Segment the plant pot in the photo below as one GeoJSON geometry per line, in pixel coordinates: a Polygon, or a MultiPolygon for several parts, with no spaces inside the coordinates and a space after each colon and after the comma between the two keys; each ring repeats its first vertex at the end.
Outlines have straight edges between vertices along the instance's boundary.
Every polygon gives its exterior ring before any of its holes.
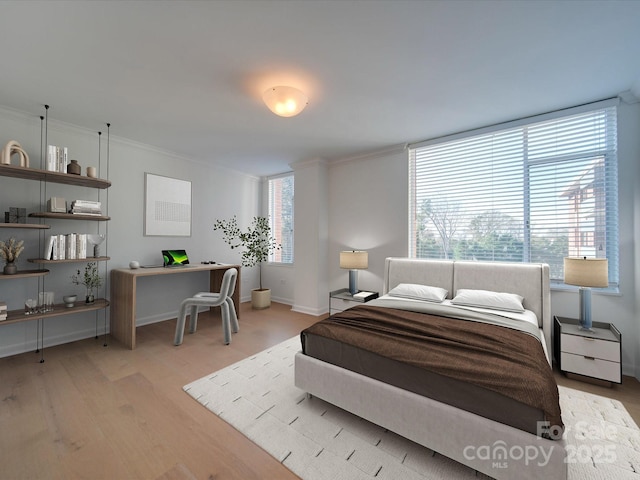
{"type": "Polygon", "coordinates": [[[270,307],[271,299],[271,289],[256,289],[251,291],[251,301],[253,309],[265,309],[270,307]]]}
{"type": "Polygon", "coordinates": [[[88,293],[86,296],[85,304],[92,304],[95,302],[95,298],[93,293],[88,293]]]}
{"type": "Polygon", "coordinates": [[[9,262],[4,266],[3,273],[6,275],[12,275],[17,273],[17,267],[14,262],[9,262]]]}

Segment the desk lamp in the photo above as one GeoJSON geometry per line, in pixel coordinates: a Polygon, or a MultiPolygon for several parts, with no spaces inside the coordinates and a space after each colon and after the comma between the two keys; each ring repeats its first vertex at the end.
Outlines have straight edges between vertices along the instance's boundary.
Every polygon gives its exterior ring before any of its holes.
{"type": "Polygon", "coordinates": [[[603,288],[608,286],[608,262],[606,258],[564,257],[564,283],[579,286],[579,297],[580,307],[579,320],[582,330],[591,330],[592,326],[591,309],[591,287],[603,288]]]}
{"type": "Polygon", "coordinates": [[[349,292],[353,295],[358,293],[357,283],[358,269],[368,269],[368,251],[344,251],[340,252],[340,268],[349,269],[349,292]]]}

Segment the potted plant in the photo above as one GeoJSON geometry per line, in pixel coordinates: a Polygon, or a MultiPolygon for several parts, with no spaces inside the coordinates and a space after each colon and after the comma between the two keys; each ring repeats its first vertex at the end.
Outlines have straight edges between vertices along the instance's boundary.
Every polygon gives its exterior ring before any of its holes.
{"type": "Polygon", "coordinates": [[[15,262],[24,249],[24,240],[17,241],[13,237],[6,241],[0,241],[0,254],[6,263],[2,272],[7,275],[17,274],[17,267],[15,262]]]}
{"type": "Polygon", "coordinates": [[[259,289],[252,290],[252,307],[256,309],[269,308],[271,301],[271,291],[267,288],[263,288],[261,266],[263,261],[267,261],[270,253],[280,249],[281,245],[277,243],[276,238],[271,235],[271,231],[267,217],[254,217],[252,223],[244,232],[239,228],[236,216],[228,220],[216,220],[213,229],[222,231],[224,241],[234,249],[241,248],[241,264],[245,267],[252,267],[257,265],[259,269],[259,289]]]}
{"type": "Polygon", "coordinates": [[[85,303],[90,304],[94,303],[95,299],[94,294],[94,289],[99,288],[102,284],[102,278],[99,274],[97,263],[91,262],[85,266],[84,272],[78,269],[76,274],[72,275],[72,283],[76,285],[84,285],[86,289],[86,298],[85,303]]]}

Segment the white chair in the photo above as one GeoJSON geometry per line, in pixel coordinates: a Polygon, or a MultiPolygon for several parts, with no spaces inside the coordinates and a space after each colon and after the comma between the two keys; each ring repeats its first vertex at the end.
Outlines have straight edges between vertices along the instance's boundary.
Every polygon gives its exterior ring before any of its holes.
{"type": "Polygon", "coordinates": [[[184,329],[186,320],[187,308],[190,308],[190,314],[189,333],[195,333],[197,328],[198,306],[221,307],[222,324],[225,344],[231,343],[231,332],[236,333],[239,331],[239,325],[232,296],[235,290],[238,271],[234,268],[230,268],[224,274],[219,292],[200,292],[189,298],[182,301],[179,311],[174,339],[174,345],[179,345],[183,342],[184,329]]]}

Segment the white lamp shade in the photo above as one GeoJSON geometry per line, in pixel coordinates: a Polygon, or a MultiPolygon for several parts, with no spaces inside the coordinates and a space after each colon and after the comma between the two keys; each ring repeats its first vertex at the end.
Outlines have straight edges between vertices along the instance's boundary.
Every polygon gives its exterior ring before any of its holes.
{"type": "Polygon", "coordinates": [[[368,269],[368,251],[341,251],[340,254],[340,268],[347,269],[368,269]]]}
{"type": "Polygon", "coordinates": [[[293,87],[283,86],[277,86],[267,89],[263,94],[263,100],[270,110],[277,115],[284,117],[291,117],[297,115],[305,108],[308,103],[308,98],[303,92],[293,87]]]}
{"type": "Polygon", "coordinates": [[[577,286],[603,288],[608,286],[608,260],[603,258],[569,257],[564,257],[564,283],[577,286]]]}

